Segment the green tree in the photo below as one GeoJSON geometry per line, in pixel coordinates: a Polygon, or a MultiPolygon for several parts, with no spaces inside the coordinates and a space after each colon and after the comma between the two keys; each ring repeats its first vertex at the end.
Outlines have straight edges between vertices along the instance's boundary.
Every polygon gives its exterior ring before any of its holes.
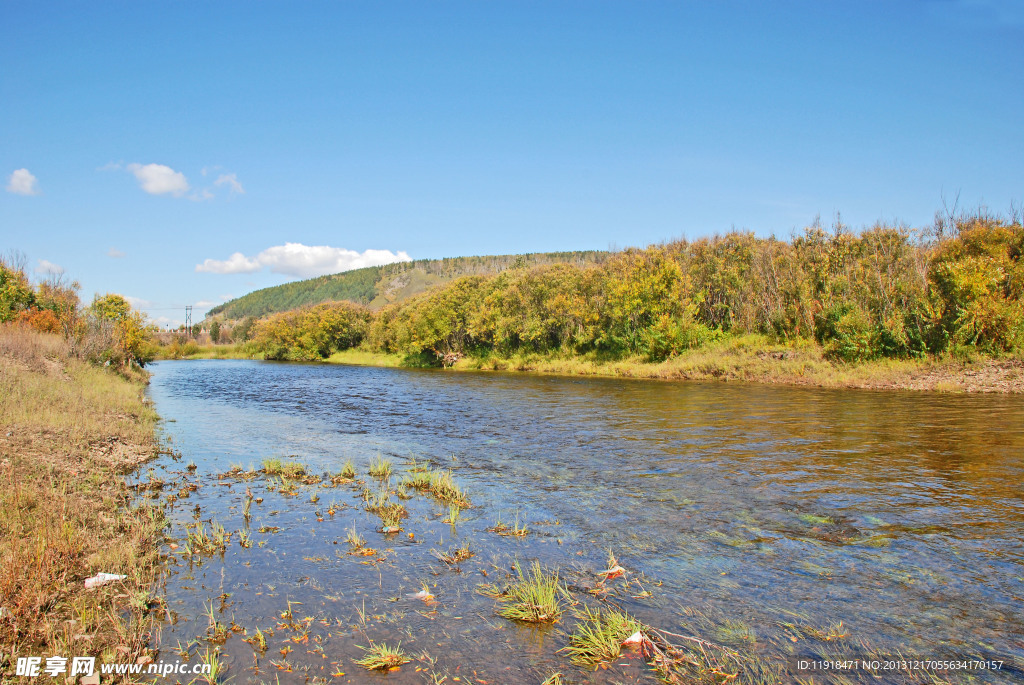
{"type": "Polygon", "coordinates": [[[211,341],[215,344],[219,342],[221,329],[221,325],[219,321],[215,320],[211,324],[209,328],[209,332],[211,339],[211,341]]]}
{"type": "Polygon", "coordinates": [[[23,269],[19,268],[3,259],[0,259],[0,322],[10,321],[18,316],[19,312],[33,305],[35,300],[35,294],[23,269]]]}

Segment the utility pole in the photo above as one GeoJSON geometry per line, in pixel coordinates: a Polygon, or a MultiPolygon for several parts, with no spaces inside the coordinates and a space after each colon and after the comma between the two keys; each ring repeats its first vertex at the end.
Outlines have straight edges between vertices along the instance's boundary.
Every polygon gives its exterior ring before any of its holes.
{"type": "Polygon", "coordinates": [[[185,323],[186,333],[190,338],[192,335],[191,329],[192,327],[192,306],[188,304],[185,308],[185,323]]]}

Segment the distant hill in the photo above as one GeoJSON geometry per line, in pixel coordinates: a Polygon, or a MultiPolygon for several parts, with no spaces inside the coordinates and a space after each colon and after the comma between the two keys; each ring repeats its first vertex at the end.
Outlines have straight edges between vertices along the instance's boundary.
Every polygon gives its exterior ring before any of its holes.
{"type": "Polygon", "coordinates": [[[509,268],[559,263],[582,265],[602,263],[610,254],[603,251],[562,252],[460,257],[431,260],[420,260],[359,269],[261,289],[232,300],[211,309],[206,316],[220,316],[228,320],[256,317],[331,300],[347,300],[378,309],[389,303],[402,301],[435,286],[465,275],[485,275],[498,273],[509,268]]]}

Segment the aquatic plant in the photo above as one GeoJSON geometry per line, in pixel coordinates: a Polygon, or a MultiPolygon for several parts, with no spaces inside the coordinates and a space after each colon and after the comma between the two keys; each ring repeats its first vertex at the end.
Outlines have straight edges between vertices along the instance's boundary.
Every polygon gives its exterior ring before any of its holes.
{"type": "Polygon", "coordinates": [[[505,587],[496,599],[504,605],[497,613],[504,618],[516,621],[534,623],[555,623],[561,615],[561,597],[568,591],[560,584],[558,572],[546,573],[538,562],[534,561],[529,570],[524,573],[519,562],[515,561],[514,568],[517,578],[505,587]]]}
{"type": "Polygon", "coordinates": [[[457,504],[454,503],[449,505],[448,513],[446,517],[442,522],[451,524],[454,526],[460,520],[461,514],[461,507],[457,504]]]}
{"type": "Polygon", "coordinates": [[[346,536],[345,541],[354,549],[358,549],[362,547],[366,544],[366,540],[360,535],[355,526],[354,523],[346,536]]]}
{"type": "Polygon", "coordinates": [[[264,473],[271,476],[276,475],[280,475],[289,478],[297,478],[306,474],[306,467],[299,462],[293,461],[284,461],[279,458],[269,458],[264,460],[262,464],[264,473]]]}
{"type": "Polygon", "coordinates": [[[519,515],[517,511],[511,526],[503,522],[500,513],[495,524],[487,529],[488,532],[493,532],[499,535],[504,536],[524,537],[529,534],[529,530],[524,523],[520,525],[519,515]]]}
{"type": "Polygon", "coordinates": [[[431,471],[427,470],[419,470],[405,476],[403,484],[414,489],[425,492],[441,502],[450,505],[456,505],[462,508],[472,507],[472,503],[466,494],[455,482],[451,470],[436,469],[431,471]]]}
{"type": "Polygon", "coordinates": [[[435,551],[435,555],[442,561],[450,565],[459,563],[473,557],[476,554],[470,550],[470,542],[466,541],[463,545],[458,547],[452,546],[446,552],[435,551]]]}
{"type": "Polygon", "coordinates": [[[386,671],[400,666],[411,661],[401,649],[400,641],[395,647],[390,647],[384,643],[380,643],[366,647],[359,646],[365,653],[362,659],[355,660],[356,664],[368,670],[377,670],[386,671]]]}
{"type": "Polygon", "coordinates": [[[386,478],[390,476],[393,470],[393,465],[390,459],[388,459],[379,454],[369,462],[369,474],[373,477],[380,479],[386,478]]]}
{"type": "Polygon", "coordinates": [[[213,649],[207,648],[205,652],[201,657],[201,662],[204,666],[202,675],[199,677],[204,681],[210,685],[217,685],[222,678],[227,668],[220,659],[220,649],[218,647],[213,649]]]}
{"type": "Polygon", "coordinates": [[[616,658],[621,654],[623,641],[638,632],[642,635],[646,628],[643,624],[623,611],[610,607],[593,609],[585,605],[582,610],[575,615],[578,620],[568,646],[561,651],[566,652],[574,664],[591,667],[616,658]]]}

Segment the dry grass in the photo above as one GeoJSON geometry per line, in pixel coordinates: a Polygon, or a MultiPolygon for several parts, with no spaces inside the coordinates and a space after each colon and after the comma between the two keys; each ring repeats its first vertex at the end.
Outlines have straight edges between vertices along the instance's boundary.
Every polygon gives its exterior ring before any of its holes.
{"type": "Polygon", "coordinates": [[[149,624],[146,613],[156,573],[156,545],[165,523],[161,508],[133,505],[130,490],[116,474],[125,473],[153,455],[155,414],[143,402],[143,384],[78,360],[59,337],[6,326],[0,328],[0,595],[0,672],[11,672],[16,657],[58,654],[92,655],[110,661],[121,647],[120,660],[133,660],[147,647],[149,624]],[[98,572],[125,574],[126,580],[86,591],[82,581],[98,572]]]}

